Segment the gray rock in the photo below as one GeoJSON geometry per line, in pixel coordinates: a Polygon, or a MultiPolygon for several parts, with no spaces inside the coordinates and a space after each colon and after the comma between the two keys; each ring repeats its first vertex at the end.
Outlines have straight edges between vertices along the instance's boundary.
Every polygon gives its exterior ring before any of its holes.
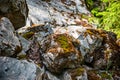
{"type": "Polygon", "coordinates": [[[25,0],[0,0],[0,16],[3,17],[1,16],[9,18],[13,25],[15,29],[17,29],[24,26],[26,24],[26,20],[28,15],[28,8],[25,0]]]}
{"type": "Polygon", "coordinates": [[[20,60],[22,61],[13,58],[5,57],[0,57],[0,80],[35,80],[38,72],[40,71],[38,67],[33,63],[31,63],[25,60],[20,60]]]}
{"type": "Polygon", "coordinates": [[[90,13],[86,8],[84,1],[85,0],[26,0],[28,5],[29,11],[29,15],[27,23],[27,25],[38,24],[45,23],[47,22],[53,24],[55,26],[63,26],[67,25],[76,24],[76,20],[80,20],[81,19],[81,15],[82,13],[85,14],[90,14],[90,13]]]}
{"type": "Polygon", "coordinates": [[[43,63],[50,72],[54,73],[59,74],[65,70],[63,69],[71,68],[75,68],[79,66],[80,66],[81,62],[82,64],[83,57],[82,57],[80,52],[74,47],[74,43],[76,43],[78,42],[73,40],[75,39],[72,39],[72,37],[66,34],[54,34],[49,36],[47,36],[46,39],[45,37],[43,42],[41,42],[41,46],[39,47],[41,47],[40,51],[41,53],[41,57],[43,61],[42,61],[43,63]]]}
{"type": "Polygon", "coordinates": [[[3,17],[2,19],[1,17],[0,24],[0,56],[10,56],[17,55],[17,52],[18,54],[21,50],[21,45],[17,36],[16,35],[15,31],[11,23],[7,18],[3,17]]]}
{"type": "Polygon", "coordinates": [[[85,56],[88,52],[89,54],[92,53],[102,45],[103,38],[100,34],[99,36],[99,32],[97,30],[93,29],[88,29],[85,31],[80,33],[78,39],[80,42],[79,50],[80,50],[83,56],[85,56]]]}
{"type": "Polygon", "coordinates": [[[80,68],[72,69],[68,70],[64,72],[63,77],[63,79],[61,80],[88,80],[87,76],[87,72],[85,68],[79,67],[80,68]]]}
{"type": "Polygon", "coordinates": [[[30,48],[31,42],[27,40],[21,36],[20,35],[18,36],[22,46],[22,48],[21,52],[16,56],[20,59],[25,59],[27,57],[27,53],[26,53],[30,48]]]}

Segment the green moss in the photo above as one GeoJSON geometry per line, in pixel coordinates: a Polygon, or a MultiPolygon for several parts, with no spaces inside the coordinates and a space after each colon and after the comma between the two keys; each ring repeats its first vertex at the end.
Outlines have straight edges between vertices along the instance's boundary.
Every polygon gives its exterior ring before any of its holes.
{"type": "Polygon", "coordinates": [[[22,35],[25,39],[27,39],[31,38],[34,34],[34,32],[26,32],[26,33],[22,35]]]}
{"type": "Polygon", "coordinates": [[[83,76],[85,72],[85,69],[81,67],[80,68],[74,69],[72,69],[69,73],[71,76],[72,80],[76,80],[76,77],[81,76],[83,76]]]}
{"type": "Polygon", "coordinates": [[[26,55],[20,55],[16,57],[20,60],[25,59],[26,59],[26,55]]]}
{"type": "Polygon", "coordinates": [[[84,73],[85,69],[83,68],[79,68],[76,70],[78,75],[82,75],[84,73]]]}
{"type": "Polygon", "coordinates": [[[107,79],[112,80],[112,78],[110,74],[106,72],[101,72],[99,73],[102,79],[107,79]]]}
{"type": "Polygon", "coordinates": [[[57,36],[56,40],[60,45],[62,49],[63,47],[64,52],[66,53],[70,51],[71,51],[72,45],[70,43],[70,38],[66,36],[68,35],[63,34],[61,34],[57,36]]]}

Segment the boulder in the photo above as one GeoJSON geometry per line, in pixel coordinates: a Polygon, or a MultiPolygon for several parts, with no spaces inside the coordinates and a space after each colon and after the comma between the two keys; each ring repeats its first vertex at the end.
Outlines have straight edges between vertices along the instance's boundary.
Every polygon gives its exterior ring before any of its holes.
{"type": "Polygon", "coordinates": [[[4,17],[0,19],[0,56],[13,56],[17,55],[17,52],[18,54],[21,50],[21,45],[17,36],[14,29],[12,24],[11,23],[7,18],[4,17]]]}
{"type": "Polygon", "coordinates": [[[29,62],[25,60],[18,60],[14,58],[4,57],[0,57],[0,80],[36,80],[36,78],[38,74],[39,72],[40,74],[40,69],[33,63],[29,62]]]}
{"type": "Polygon", "coordinates": [[[51,26],[48,24],[44,24],[46,25],[35,25],[31,27],[18,29],[17,32],[18,30],[19,35],[22,35],[19,37],[23,47],[21,54],[19,54],[18,58],[26,58],[35,62],[36,64],[41,65],[40,62],[41,64],[40,51],[40,45],[44,44],[46,42],[42,42],[44,41],[44,38],[53,33],[51,26]]]}
{"type": "Polygon", "coordinates": [[[100,35],[103,37],[103,41],[101,47],[99,49],[95,50],[94,55],[95,53],[94,57],[95,55],[93,63],[95,68],[102,69],[108,69],[112,67],[113,69],[113,67],[117,69],[120,65],[120,61],[119,63],[120,57],[119,58],[120,54],[120,53],[118,45],[116,43],[117,38],[116,40],[116,34],[115,34],[111,32],[104,31],[100,31],[100,35]]]}
{"type": "Polygon", "coordinates": [[[120,64],[119,59],[120,61],[120,54],[118,45],[116,43],[116,35],[114,33],[105,31],[103,30],[88,29],[84,32],[80,33],[80,35],[78,39],[80,40],[80,46],[79,51],[80,49],[81,53],[85,53],[84,60],[85,58],[85,62],[89,64],[93,67],[97,69],[109,69],[111,67],[115,67],[117,68],[120,64]]]}
{"type": "Polygon", "coordinates": [[[28,8],[25,0],[0,0],[0,16],[1,16],[9,18],[13,25],[15,29],[17,29],[21,27],[25,26],[27,17],[28,15],[28,8]]]}
{"type": "Polygon", "coordinates": [[[66,34],[53,34],[51,35],[46,37],[43,41],[43,43],[42,41],[40,46],[41,46],[40,52],[41,50],[41,57],[43,61],[44,66],[50,71],[54,73],[59,74],[65,69],[70,68],[74,68],[79,67],[82,62],[83,58],[81,55],[81,53],[74,47],[74,43],[77,43],[77,41],[73,40],[75,39],[70,36],[66,34]]]}
{"type": "Polygon", "coordinates": [[[103,69],[115,67],[117,68],[115,69],[119,68],[120,62],[119,63],[120,57],[118,56],[120,56],[119,39],[117,41],[116,34],[114,34],[114,33],[102,30],[95,29],[91,28],[87,28],[80,26],[69,26],[67,27],[58,27],[54,29],[54,33],[57,34],[65,34],[65,33],[75,38],[78,42],[79,43],[74,44],[76,49],[80,51],[80,52],[84,58],[84,61],[87,66],[89,66],[93,67],[97,69],[103,69]]]}

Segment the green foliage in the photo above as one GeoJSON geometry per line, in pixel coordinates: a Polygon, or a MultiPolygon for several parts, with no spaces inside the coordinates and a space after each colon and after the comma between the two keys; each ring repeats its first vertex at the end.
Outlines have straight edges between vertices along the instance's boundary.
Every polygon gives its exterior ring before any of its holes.
{"type": "Polygon", "coordinates": [[[95,8],[91,11],[92,13],[92,15],[93,13],[96,18],[95,20],[98,20],[99,24],[98,27],[109,31],[115,32],[118,36],[116,37],[120,38],[120,31],[119,33],[120,29],[120,0],[102,0],[102,3],[107,4],[109,5],[106,5],[104,10],[102,11],[101,12],[99,7],[95,8]]]}
{"type": "Polygon", "coordinates": [[[93,6],[93,0],[86,0],[87,4],[88,8],[89,7],[93,6]]]}

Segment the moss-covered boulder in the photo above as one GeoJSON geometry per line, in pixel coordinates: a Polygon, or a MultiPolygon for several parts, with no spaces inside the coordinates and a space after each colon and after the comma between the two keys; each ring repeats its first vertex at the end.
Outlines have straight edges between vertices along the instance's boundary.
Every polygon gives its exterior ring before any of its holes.
{"type": "Polygon", "coordinates": [[[42,45],[41,46],[41,58],[43,59],[43,63],[49,71],[53,72],[54,73],[61,73],[61,72],[65,70],[63,69],[70,68],[75,68],[81,65],[79,64],[82,62],[83,58],[81,55],[81,53],[75,48],[73,43],[77,41],[73,41],[72,37],[66,34],[54,34],[49,36],[48,37],[50,38],[45,38],[48,40],[44,40],[44,44],[42,45]],[[47,48],[44,52],[44,50],[47,46],[47,48]]]}

